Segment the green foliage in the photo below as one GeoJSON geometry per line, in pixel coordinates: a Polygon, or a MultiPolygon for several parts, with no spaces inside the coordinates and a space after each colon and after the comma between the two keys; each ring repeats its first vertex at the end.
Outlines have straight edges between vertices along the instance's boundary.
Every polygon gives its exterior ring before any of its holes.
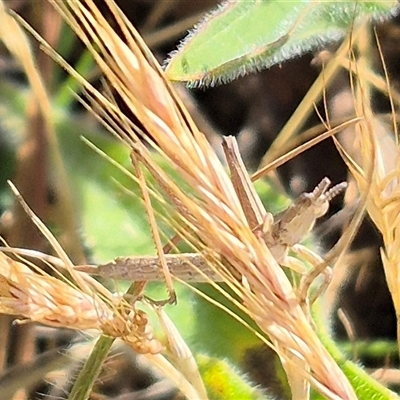
{"type": "Polygon", "coordinates": [[[203,21],[185,39],[177,52],[173,53],[166,70],[169,80],[187,82],[190,87],[209,86],[230,81],[240,76],[278,64],[316,49],[320,46],[334,43],[343,37],[361,17],[381,18],[389,16],[396,5],[397,1],[370,1],[331,2],[304,0],[290,2],[276,0],[224,2],[217,10],[204,17],[203,21]]]}
{"type": "Polygon", "coordinates": [[[208,392],[209,398],[211,400],[234,400],[238,399],[245,400],[250,400],[273,399],[262,392],[246,381],[246,379],[235,371],[235,368],[231,366],[228,362],[217,358],[208,357],[204,355],[198,355],[196,359],[199,369],[208,392]]]}
{"type": "MultiPolygon", "coordinates": [[[[251,331],[240,322],[224,311],[202,298],[197,298],[194,309],[197,316],[195,322],[195,328],[193,334],[189,341],[193,343],[195,349],[213,356],[220,358],[228,359],[238,364],[243,358],[245,351],[250,348],[255,346],[259,346],[262,342],[251,331]]],[[[256,328],[243,313],[220,293],[209,285],[206,284],[196,285],[205,294],[235,313],[239,317],[246,321],[255,329],[256,328]]]]}
{"type": "MultiPolygon", "coordinates": [[[[332,339],[323,320],[327,316],[324,316],[321,302],[317,301],[314,305],[313,309],[313,313],[317,328],[319,338],[323,344],[333,357],[350,382],[354,389],[358,399],[365,400],[370,399],[379,400],[400,399],[397,395],[389,390],[383,385],[374,379],[359,365],[347,360],[337,344],[332,339]]],[[[312,395],[312,399],[319,400],[324,398],[319,393],[313,392],[312,395]]]]}

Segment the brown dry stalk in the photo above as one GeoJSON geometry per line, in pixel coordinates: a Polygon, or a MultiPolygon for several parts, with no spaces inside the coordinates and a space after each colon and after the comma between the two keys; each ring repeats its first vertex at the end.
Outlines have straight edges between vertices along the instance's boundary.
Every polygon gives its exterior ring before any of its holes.
{"type": "MultiPolygon", "coordinates": [[[[139,139],[139,132],[111,99],[100,94],[83,79],[70,69],[89,93],[95,103],[95,110],[132,150],[134,157],[149,170],[176,208],[184,223],[188,225],[212,254],[219,254],[242,279],[238,280],[227,273],[226,283],[240,296],[245,311],[269,337],[280,357],[288,375],[295,397],[304,396],[304,382],[308,381],[325,396],[332,399],[356,399],[355,394],[343,373],[320,342],[309,321],[309,316],[303,312],[291,283],[264,241],[250,226],[235,189],[221,164],[202,133],[197,129],[171,85],[166,81],[158,64],[138,34],[112,0],[107,3],[124,37],[120,38],[104,18],[92,0],[80,1],[56,1],[50,1],[88,47],[109,83],[139,120],[149,135],[147,141],[168,160],[172,163],[181,176],[194,190],[195,196],[186,193],[153,161],[151,153],[139,139]]],[[[210,268],[216,268],[216,264],[210,263],[210,268]]]]}
{"type": "MultiPolygon", "coordinates": [[[[399,100],[391,96],[392,91],[383,56],[380,51],[382,64],[386,77],[386,81],[380,89],[388,94],[391,103],[393,119],[391,124],[386,123],[374,115],[371,105],[371,98],[370,89],[374,84],[373,75],[373,69],[368,58],[364,56],[351,63],[348,67],[354,68],[356,73],[353,79],[352,96],[354,100],[354,107],[358,115],[364,115],[364,120],[358,123],[352,133],[352,146],[346,141],[337,144],[357,184],[361,197],[365,199],[366,209],[370,217],[383,236],[383,246],[381,253],[387,283],[391,293],[397,317],[397,330],[398,342],[400,346],[400,275],[399,271],[400,259],[400,237],[399,233],[400,219],[400,151],[398,137],[395,104],[399,107],[399,100]]],[[[368,46],[370,46],[369,33],[365,32],[358,44],[361,49],[360,55],[368,54],[368,46]]],[[[377,40],[379,52],[379,40],[377,40]]]]}

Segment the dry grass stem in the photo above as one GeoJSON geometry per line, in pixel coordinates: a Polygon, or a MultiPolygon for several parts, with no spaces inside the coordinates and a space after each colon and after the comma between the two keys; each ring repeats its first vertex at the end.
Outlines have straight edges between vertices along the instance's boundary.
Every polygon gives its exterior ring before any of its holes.
{"type": "MultiPolygon", "coordinates": [[[[193,355],[177,329],[167,315],[161,308],[157,308],[156,311],[166,336],[168,344],[168,357],[175,365],[177,370],[182,373],[190,384],[195,388],[197,393],[200,398],[204,399],[208,398],[207,392],[201,377],[193,355]]],[[[178,383],[176,387],[181,387],[178,383]]]]}
{"type": "MultiPolygon", "coordinates": [[[[381,255],[387,281],[392,297],[397,316],[400,316],[400,276],[398,267],[400,262],[400,237],[398,232],[400,209],[400,153],[396,120],[395,106],[399,106],[398,95],[391,89],[383,56],[380,51],[381,60],[386,76],[386,80],[376,77],[368,57],[370,42],[368,32],[364,32],[357,44],[361,50],[357,62],[351,59],[346,67],[353,70],[352,91],[346,95],[351,102],[358,116],[363,116],[364,120],[357,123],[354,131],[344,132],[344,136],[337,145],[355,180],[361,196],[361,203],[365,204],[366,209],[370,217],[383,236],[383,246],[381,250],[381,255]],[[392,123],[387,123],[376,115],[374,113],[371,106],[371,89],[374,85],[388,95],[392,109],[392,123]]],[[[400,336],[400,328],[399,319],[397,318],[398,328],[398,343],[400,336]]],[[[380,52],[379,40],[378,41],[378,49],[380,52]]]]}
{"type": "MultiPolygon", "coordinates": [[[[146,131],[146,141],[174,165],[179,174],[194,191],[195,195],[188,195],[153,161],[151,151],[142,143],[140,131],[135,128],[111,98],[97,92],[81,77],[69,69],[87,90],[95,104],[94,108],[103,120],[132,150],[133,156],[149,170],[181,216],[183,223],[187,224],[206,249],[221,256],[239,279],[228,274],[226,282],[238,294],[247,313],[269,337],[277,350],[291,382],[294,396],[308,390],[304,382],[308,381],[325,396],[332,399],[356,399],[353,390],[340,369],[320,342],[309,321],[309,316],[304,313],[300,305],[295,291],[286,275],[271,253],[264,240],[254,233],[247,219],[237,194],[225,170],[202,133],[197,129],[171,85],[166,81],[160,68],[138,34],[112,1],[107,3],[123,35],[122,40],[104,18],[92,0],[80,1],[57,1],[50,1],[90,50],[111,87],[115,89],[124,102],[140,121],[146,131]]],[[[217,268],[211,262],[209,268],[217,268]]]]}
{"type": "MultiPolygon", "coordinates": [[[[33,265],[30,268],[22,262],[15,261],[0,251],[0,313],[18,316],[21,323],[28,321],[36,322],[50,326],[93,332],[100,332],[113,338],[118,338],[146,358],[172,380],[188,398],[208,398],[195,363],[191,354],[177,330],[162,312],[158,310],[160,320],[166,325],[165,331],[168,335],[168,343],[164,346],[154,337],[152,328],[145,312],[109,292],[85,273],[75,271],[86,283],[89,288],[93,283],[92,294],[85,293],[75,284],[69,281],[64,277],[52,277],[33,265]],[[167,351],[170,357],[175,354],[175,366],[165,359],[159,352],[167,351]],[[185,362],[185,368],[176,368],[181,366],[185,362]]],[[[7,252],[24,254],[31,257],[38,257],[41,261],[50,260],[58,267],[65,267],[61,259],[51,256],[44,255],[38,252],[21,249],[4,248],[7,252]]]]}
{"type": "MultiPolygon", "coordinates": [[[[37,322],[56,327],[65,327],[78,330],[94,329],[114,338],[120,338],[140,353],[159,353],[163,347],[153,336],[153,332],[146,314],[113,294],[84,272],[76,271],[68,257],[54,237],[44,224],[32,211],[24,201],[15,187],[10,183],[12,189],[31,219],[55,249],[60,258],[48,257],[49,262],[56,261],[55,265],[64,267],[71,276],[72,281],[57,272],[54,277],[49,275],[39,268],[32,265],[30,269],[26,264],[12,259],[0,251],[0,312],[6,314],[20,316],[29,321],[37,322]]],[[[25,250],[25,255],[38,256],[38,252],[25,250]]],[[[46,262],[46,258],[39,255],[42,260],[46,262]]]]}
{"type": "Polygon", "coordinates": [[[109,336],[122,339],[137,351],[143,353],[159,353],[163,347],[154,337],[146,314],[142,311],[134,308],[128,304],[122,304],[120,300],[109,292],[108,298],[104,298],[104,292],[99,296],[93,288],[91,296],[65,280],[48,275],[39,269],[33,270],[26,265],[13,259],[0,252],[0,312],[4,314],[15,315],[23,318],[22,321],[32,321],[55,327],[60,327],[78,330],[96,330],[104,333],[109,336]]]}
{"type": "MultiPolygon", "coordinates": [[[[51,182],[59,197],[59,211],[58,216],[60,225],[64,226],[64,235],[60,240],[76,260],[84,260],[82,247],[77,234],[78,228],[72,208],[71,195],[66,174],[59,150],[58,140],[53,125],[52,107],[42,78],[35,62],[35,58],[26,33],[19,24],[10,14],[3,1],[0,0],[0,40],[8,49],[12,55],[22,67],[28,80],[32,92],[31,99],[33,107],[27,114],[32,114],[32,110],[37,108],[43,119],[44,123],[37,133],[27,128],[28,136],[23,147],[23,152],[19,155],[21,164],[27,163],[27,154],[35,153],[35,141],[43,144],[43,139],[49,148],[48,156],[51,167],[56,170],[57,182],[51,182]]],[[[31,182],[38,184],[34,178],[27,181],[21,180],[25,186],[23,189],[28,192],[36,191],[38,187],[30,187],[31,182]]],[[[25,167],[27,176],[32,165],[28,163],[25,167]]],[[[32,124],[31,120],[28,124],[32,124]]]]}

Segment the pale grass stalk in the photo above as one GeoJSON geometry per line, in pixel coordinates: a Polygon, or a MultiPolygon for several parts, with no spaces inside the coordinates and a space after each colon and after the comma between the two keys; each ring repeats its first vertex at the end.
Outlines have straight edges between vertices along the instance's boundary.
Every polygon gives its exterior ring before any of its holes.
{"type": "Polygon", "coordinates": [[[172,303],[176,303],[176,295],[173,288],[172,278],[169,272],[168,266],[164,255],[162,243],[160,235],[158,229],[154,211],[152,205],[148,186],[147,186],[142,169],[137,161],[134,157],[131,157],[139,183],[143,196],[151,230],[153,235],[153,239],[155,243],[157,251],[157,254],[159,258],[165,280],[167,285],[169,297],[168,302],[172,303]]]}
{"type": "MultiPolygon", "coordinates": [[[[141,353],[159,353],[163,347],[153,336],[153,332],[146,315],[143,311],[114,295],[84,272],[75,271],[72,263],[55,238],[48,229],[23,200],[16,188],[10,183],[11,187],[27,214],[53,247],[59,256],[57,264],[61,264],[70,274],[73,281],[69,281],[61,275],[51,276],[39,268],[34,266],[30,268],[24,263],[13,260],[0,251],[0,312],[5,314],[21,316],[27,321],[38,322],[55,327],[62,327],[79,330],[94,329],[114,338],[120,338],[137,351],[141,353]]],[[[32,252],[33,257],[38,252],[32,252]]]]}
{"type": "MultiPolygon", "coordinates": [[[[208,399],[208,395],[192,353],[175,326],[166,313],[160,308],[156,308],[156,311],[164,332],[165,332],[168,344],[168,356],[177,371],[181,372],[189,383],[195,388],[196,392],[201,399],[208,399]]],[[[181,387],[181,382],[177,383],[177,387],[181,387]]]]}
{"type": "Polygon", "coordinates": [[[28,215],[56,250],[61,258],[35,251],[4,246],[0,248],[0,313],[20,316],[24,318],[21,322],[32,321],[55,327],[102,332],[95,347],[100,346],[99,350],[92,353],[80,374],[69,397],[71,400],[85,398],[90,391],[94,381],[111,344],[113,339],[118,338],[149,360],[173,380],[187,398],[206,399],[206,393],[196,366],[190,353],[182,338],[172,324],[162,312],[157,313],[168,337],[166,348],[155,338],[146,313],[126,301],[120,295],[116,296],[86,273],[76,270],[54,237],[41,221],[32,211],[20,196],[16,188],[12,184],[12,188],[28,215]],[[5,255],[6,252],[21,256],[26,256],[39,259],[53,269],[55,276],[51,276],[33,264],[26,262],[30,267],[5,255]],[[169,350],[170,355],[181,355],[182,359],[177,361],[185,363],[187,373],[183,374],[160,354],[162,350],[169,350]],[[66,278],[55,267],[65,269],[72,275],[74,283],[66,278]]]}
{"type": "Polygon", "coordinates": [[[75,213],[72,207],[73,202],[63,162],[60,154],[58,140],[54,130],[52,108],[47,92],[38,68],[36,64],[32,49],[29,43],[29,39],[24,31],[14,18],[10,15],[9,11],[6,7],[3,0],[0,0],[0,40],[6,47],[14,58],[21,66],[27,77],[32,94],[34,100],[43,117],[46,130],[46,137],[49,147],[49,158],[52,168],[56,170],[57,181],[52,183],[57,190],[59,201],[59,213],[57,214],[60,223],[64,228],[64,236],[61,240],[71,253],[77,259],[83,260],[84,258],[82,247],[77,235],[78,225],[74,217],[75,213]]]}
{"type": "Polygon", "coordinates": [[[335,127],[308,140],[301,144],[296,141],[296,147],[292,148],[280,156],[279,156],[269,163],[267,159],[265,159],[265,165],[254,173],[252,174],[251,179],[253,182],[264,176],[266,176],[272,171],[283,165],[298,155],[302,153],[330,137],[333,136],[362,119],[363,118],[353,118],[341,123],[335,127]]]}
{"type": "Polygon", "coordinates": [[[287,143],[291,141],[300,127],[303,126],[304,122],[314,109],[314,106],[323,95],[325,89],[341,69],[340,63],[343,58],[347,56],[348,52],[356,38],[361,34],[362,30],[358,27],[354,27],[351,35],[348,35],[335,53],[335,55],[324,68],[322,72],[308,91],[295,111],[285,125],[263,158],[261,165],[264,167],[271,163],[282,148],[287,148],[287,143]]]}
{"type": "MultiPolygon", "coordinates": [[[[398,342],[400,347],[400,275],[399,271],[400,259],[400,237],[399,233],[400,219],[400,151],[398,140],[393,99],[391,101],[393,116],[393,125],[389,126],[378,119],[373,113],[371,108],[369,91],[371,71],[368,59],[364,58],[355,64],[358,68],[355,80],[354,103],[357,113],[362,113],[366,117],[364,121],[358,123],[355,133],[358,147],[350,149],[339,147],[357,183],[358,188],[362,196],[366,197],[366,208],[370,217],[383,236],[383,246],[381,250],[381,256],[388,286],[393,300],[397,318],[397,330],[398,342]]],[[[386,93],[390,96],[391,92],[389,80],[386,73],[386,93]]],[[[383,66],[386,72],[383,56],[381,55],[383,66]]],[[[360,42],[361,46],[369,46],[364,42],[360,42]]]]}
{"type": "MultiPolygon", "coordinates": [[[[362,148],[355,154],[350,155],[337,142],[337,146],[354,177],[360,194],[360,204],[365,208],[373,222],[382,235],[383,243],[380,253],[387,283],[392,298],[397,320],[397,341],[400,350],[400,280],[399,269],[400,257],[399,252],[400,240],[398,232],[400,209],[400,195],[399,188],[400,176],[399,147],[396,143],[391,129],[384,125],[373,116],[368,124],[364,124],[356,131],[362,142],[362,148]],[[361,155],[360,166],[353,158],[361,155]],[[385,136],[385,146],[378,137],[385,136]],[[392,158],[388,155],[394,151],[396,155],[392,158]],[[392,168],[387,164],[392,164],[394,161],[396,166],[392,168]]],[[[351,265],[352,255],[345,261],[347,265],[351,265]]],[[[347,280],[347,274],[341,277],[347,280]]],[[[359,261],[359,257],[354,259],[359,261]]]]}
{"type": "MultiPolygon", "coordinates": [[[[146,358],[170,378],[187,398],[196,399],[207,399],[206,393],[191,355],[179,334],[169,324],[167,330],[169,341],[166,348],[154,337],[147,315],[141,310],[127,303],[119,296],[114,296],[103,287],[100,296],[94,288],[100,285],[94,284],[92,295],[85,293],[73,284],[63,279],[52,277],[36,267],[34,271],[21,262],[15,261],[0,251],[0,313],[20,316],[19,322],[38,322],[49,326],[102,333],[110,338],[118,338],[146,358]],[[167,348],[171,351],[170,355],[181,351],[179,363],[185,362],[186,373],[182,374],[183,369],[178,369],[159,353],[167,348]]],[[[58,266],[62,265],[62,260],[27,250],[15,249],[15,253],[23,253],[43,260],[50,259],[58,266]]],[[[71,393],[71,399],[80,398],[81,390],[86,389],[85,385],[79,385],[75,387],[76,392],[71,393]]],[[[75,270],[75,274],[80,274],[85,281],[91,282],[93,278],[75,270]]],[[[165,326],[168,322],[164,315],[160,318],[165,326]]],[[[84,380],[89,379],[85,374],[84,380]]],[[[101,364],[95,367],[100,368],[101,364]]]]}
{"type": "Polygon", "coordinates": [[[23,263],[12,259],[0,251],[0,313],[19,316],[22,322],[27,321],[38,322],[50,326],[68,328],[78,330],[95,330],[115,338],[120,338],[137,351],[144,353],[158,353],[163,347],[154,337],[146,315],[143,311],[133,308],[128,303],[124,304],[110,292],[105,299],[105,289],[100,296],[93,288],[92,295],[85,293],[74,285],[62,279],[51,276],[38,269],[34,271],[23,263]]]}
{"type": "MultiPolygon", "coordinates": [[[[233,273],[226,282],[240,296],[245,310],[257,323],[274,344],[291,381],[308,380],[323,394],[330,399],[356,399],[355,394],[343,373],[322,345],[309,322],[309,316],[304,314],[291,283],[270,252],[265,242],[255,235],[250,227],[230,179],[202,133],[198,130],[171,86],[165,79],[159,66],[136,31],[112,1],[106,2],[124,35],[124,41],[120,39],[91,0],[81,1],[56,1],[50,1],[88,47],[109,83],[141,122],[152,139],[147,141],[158,151],[171,161],[181,176],[194,189],[196,196],[191,196],[183,192],[160,167],[153,162],[151,153],[142,143],[136,130],[113,102],[93,89],[85,80],[63,63],[88,91],[95,103],[95,109],[105,121],[131,148],[135,157],[146,166],[182,216],[182,220],[188,223],[207,248],[222,256],[233,273]]],[[[55,56],[51,49],[44,45],[47,51],[55,56]]],[[[295,386],[293,396],[297,395],[295,386]]]]}
{"type": "Polygon", "coordinates": [[[187,399],[203,400],[207,400],[209,397],[201,397],[190,383],[186,378],[184,374],[173,365],[164,357],[159,354],[147,354],[146,359],[150,361],[153,366],[164,373],[166,377],[172,381],[181,392],[185,394],[187,399]]]}

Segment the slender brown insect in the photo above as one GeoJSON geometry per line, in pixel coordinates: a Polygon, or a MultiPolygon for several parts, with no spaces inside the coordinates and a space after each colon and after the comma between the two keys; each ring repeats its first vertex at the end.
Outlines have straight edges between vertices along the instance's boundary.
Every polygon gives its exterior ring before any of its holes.
{"type": "MultiPolygon", "coordinates": [[[[228,137],[223,141],[223,146],[231,174],[232,181],[249,224],[256,234],[261,234],[272,254],[280,264],[301,272],[294,259],[288,256],[289,249],[296,245],[296,250],[301,249],[298,245],[312,229],[316,220],[325,214],[328,210],[330,201],[347,187],[347,182],[342,182],[332,187],[329,179],[325,177],[312,192],[302,194],[287,209],[273,217],[263,206],[251,182],[240,156],[236,141],[233,137],[228,137]]],[[[165,279],[157,256],[146,256],[144,257],[124,257],[118,258],[109,263],[93,268],[90,272],[106,278],[142,281],[160,281],[165,279]]],[[[172,275],[182,280],[189,282],[221,281],[222,277],[213,269],[209,265],[201,253],[185,253],[181,254],[168,254],[164,256],[168,267],[172,275]]]]}

